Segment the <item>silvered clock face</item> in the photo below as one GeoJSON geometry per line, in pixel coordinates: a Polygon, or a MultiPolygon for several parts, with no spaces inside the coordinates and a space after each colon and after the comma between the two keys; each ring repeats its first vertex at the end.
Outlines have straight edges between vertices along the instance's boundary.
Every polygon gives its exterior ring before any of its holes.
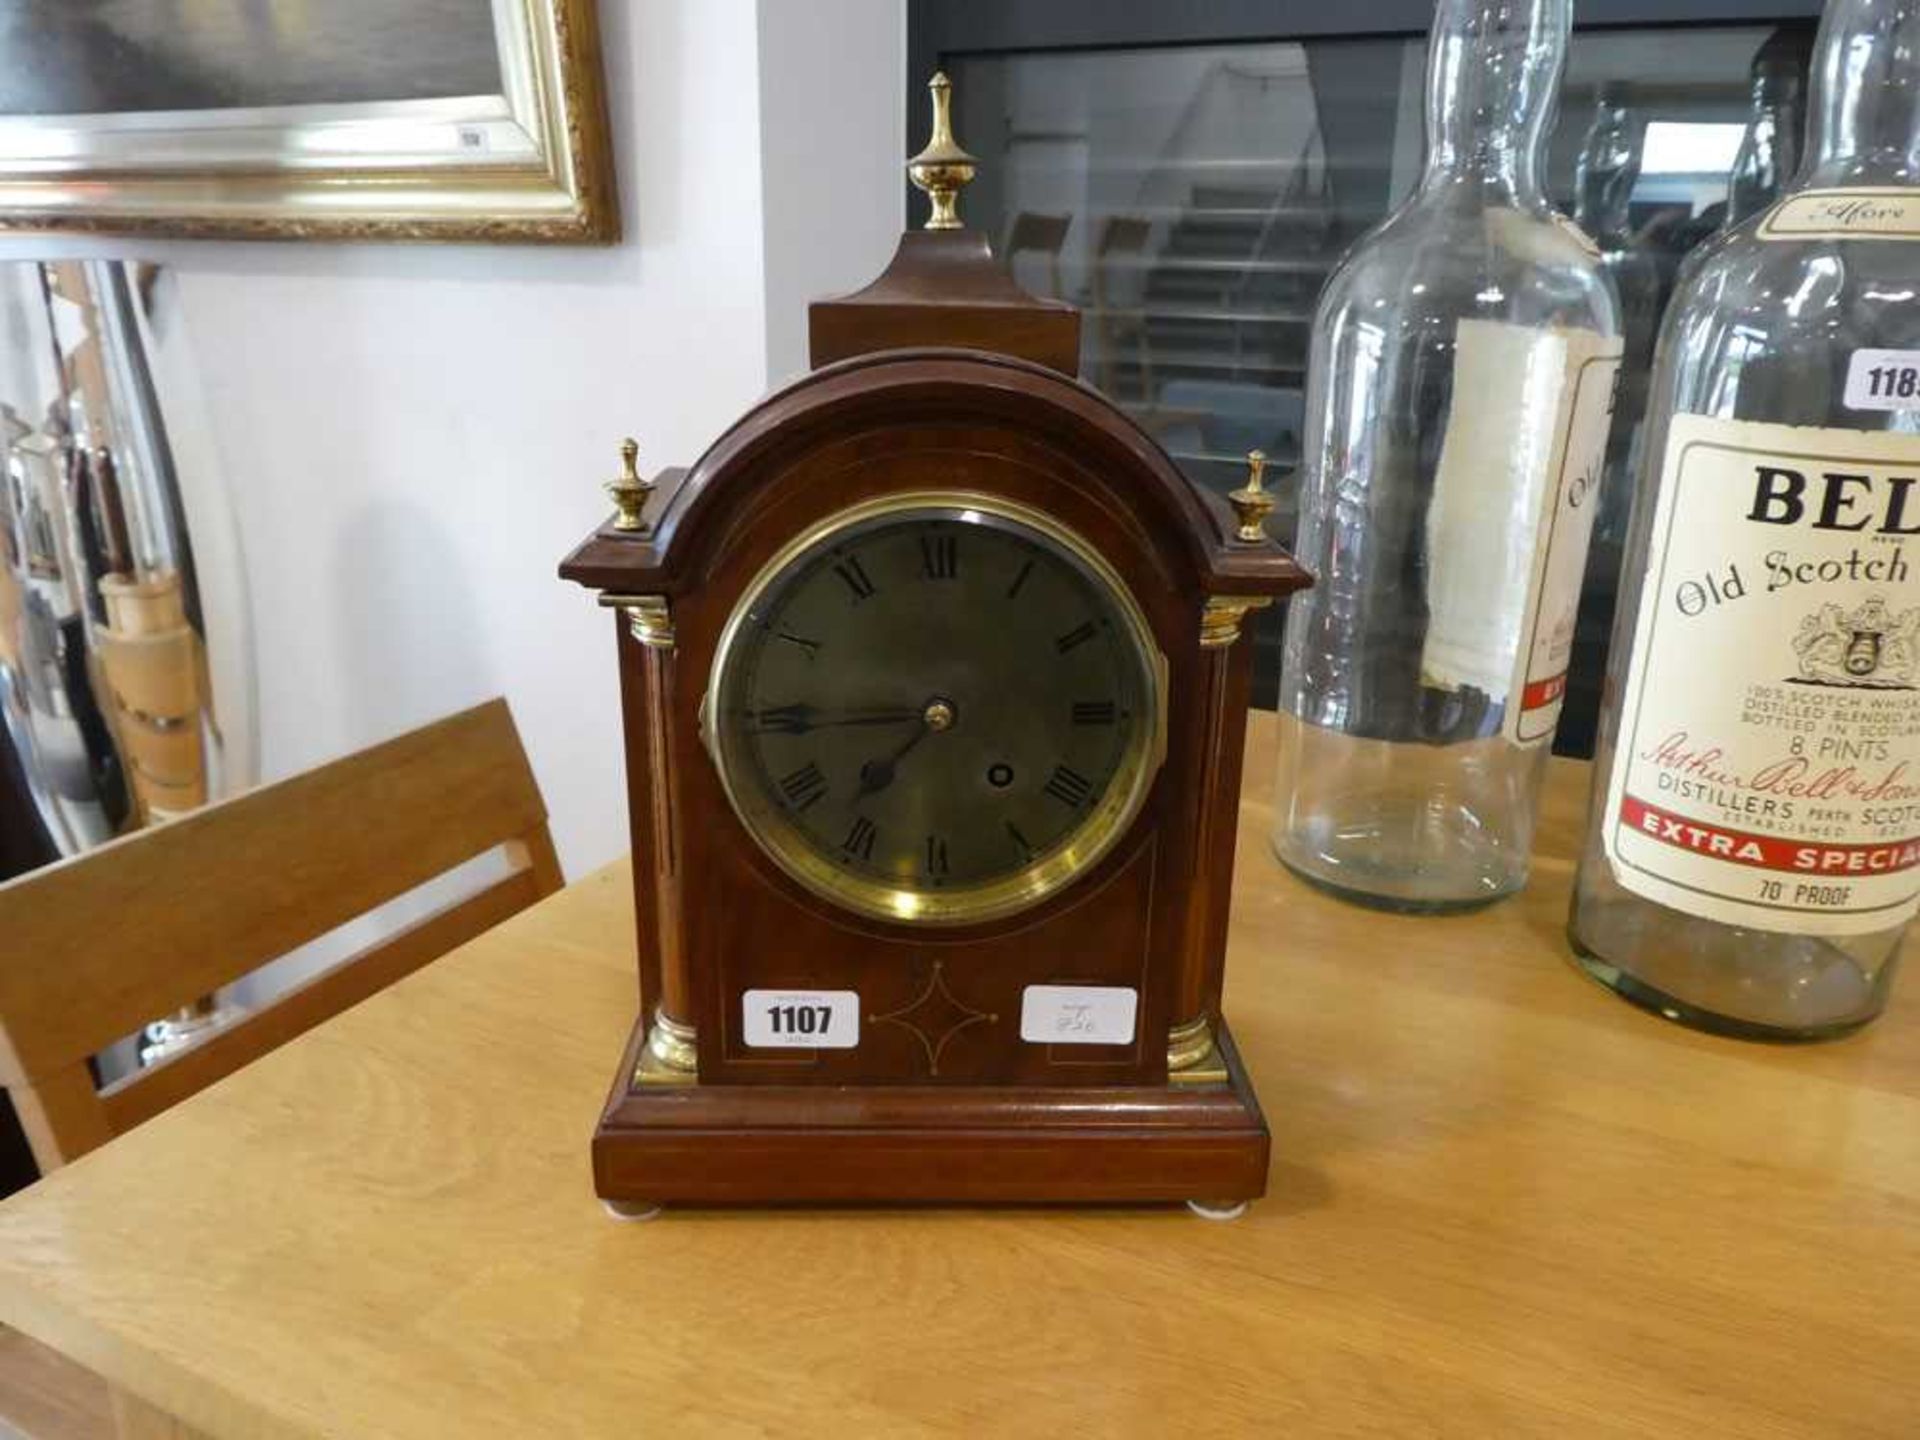
{"type": "Polygon", "coordinates": [[[1157,658],[1143,619],[1120,581],[1085,544],[1040,515],[985,497],[899,497],[848,512],[781,555],[749,590],[721,642],[707,708],[710,743],[733,805],[758,842],[796,879],[845,908],[896,920],[955,923],[1009,913],[1039,901],[1093,864],[1125,830],[1144,796],[1160,734],[1157,658]]]}

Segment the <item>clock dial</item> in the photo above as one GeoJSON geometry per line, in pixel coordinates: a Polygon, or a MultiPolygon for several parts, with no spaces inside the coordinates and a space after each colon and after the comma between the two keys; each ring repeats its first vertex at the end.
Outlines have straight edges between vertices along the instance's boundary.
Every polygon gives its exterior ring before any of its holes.
{"type": "Polygon", "coordinates": [[[907,497],[851,511],[776,560],[749,591],[722,640],[708,703],[709,735],[729,796],[753,835],[791,875],[839,904],[884,918],[951,923],[1013,912],[1046,896],[1094,863],[1126,828],[1143,798],[1159,736],[1157,658],[1143,619],[1121,583],[1084,544],[1040,515],[982,497],[907,497]]]}

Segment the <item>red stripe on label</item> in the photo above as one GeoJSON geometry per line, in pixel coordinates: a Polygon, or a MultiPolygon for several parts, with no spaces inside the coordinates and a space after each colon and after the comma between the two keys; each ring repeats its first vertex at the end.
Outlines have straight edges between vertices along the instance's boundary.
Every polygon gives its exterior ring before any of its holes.
{"type": "Polygon", "coordinates": [[[1568,684],[1568,673],[1564,671],[1554,677],[1530,683],[1523,690],[1521,705],[1523,712],[1544,708],[1562,699],[1566,692],[1568,684]]]}
{"type": "Polygon", "coordinates": [[[1624,825],[1655,840],[1712,859],[1773,871],[1814,876],[1859,875],[1889,875],[1920,868],[1920,838],[1863,845],[1842,845],[1765,836],[1727,829],[1669,812],[1628,795],[1623,798],[1619,818],[1624,825]]]}

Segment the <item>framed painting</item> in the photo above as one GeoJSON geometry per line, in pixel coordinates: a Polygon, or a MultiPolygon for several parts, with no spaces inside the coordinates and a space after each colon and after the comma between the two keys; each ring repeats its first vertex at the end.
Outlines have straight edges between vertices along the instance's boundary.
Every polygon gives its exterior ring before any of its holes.
{"type": "Polygon", "coordinates": [[[351,238],[606,243],[619,234],[594,0],[0,0],[0,199],[0,228],[259,238],[351,238]]]}

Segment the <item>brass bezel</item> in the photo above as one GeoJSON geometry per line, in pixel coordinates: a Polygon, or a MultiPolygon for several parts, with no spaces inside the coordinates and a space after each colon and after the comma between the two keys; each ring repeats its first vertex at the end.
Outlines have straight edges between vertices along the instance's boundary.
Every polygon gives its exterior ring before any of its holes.
{"type": "Polygon", "coordinates": [[[701,718],[703,740],[730,806],[749,834],[783,872],[813,894],[862,917],[910,925],[962,926],[1002,919],[1038,905],[1090,871],[1113,850],[1138,817],[1167,751],[1168,667],[1144,612],[1119,574],[1085,539],[1044,512],[1011,500],[970,491],[938,490],[900,493],[864,502],[823,519],[787,543],[761,568],[737,601],[717,644],[701,718]],[[719,733],[711,711],[725,690],[746,621],[768,589],[802,559],[854,528],[917,513],[966,520],[969,512],[1030,531],[1112,595],[1141,663],[1148,729],[1136,738],[1102,799],[1066,843],[1017,874],[980,886],[941,892],[909,889],[847,874],[820,855],[780,809],[750,785],[736,783],[726,738],[719,733]]]}

